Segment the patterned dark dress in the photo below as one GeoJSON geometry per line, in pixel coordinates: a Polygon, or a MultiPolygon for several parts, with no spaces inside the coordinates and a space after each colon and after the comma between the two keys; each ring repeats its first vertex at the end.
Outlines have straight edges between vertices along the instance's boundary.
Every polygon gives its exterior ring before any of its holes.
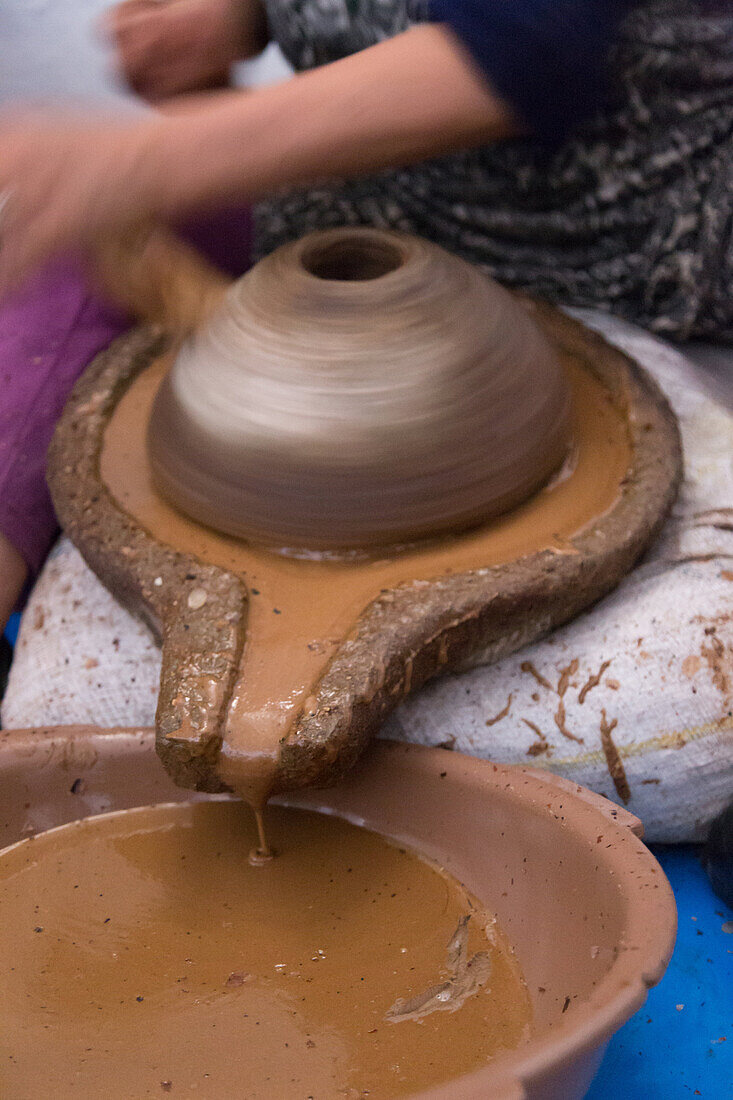
{"type": "MultiPolygon", "coordinates": [[[[476,263],[502,281],[564,304],[602,308],[666,337],[682,341],[694,336],[733,341],[733,0],[641,0],[622,18],[608,59],[608,93],[604,105],[553,150],[533,138],[509,141],[360,180],[284,195],[261,205],[256,215],[259,254],[315,228],[364,224],[392,227],[421,234],[476,263]]],[[[272,34],[297,70],[340,58],[402,31],[428,13],[430,0],[266,0],[272,34]]]]}

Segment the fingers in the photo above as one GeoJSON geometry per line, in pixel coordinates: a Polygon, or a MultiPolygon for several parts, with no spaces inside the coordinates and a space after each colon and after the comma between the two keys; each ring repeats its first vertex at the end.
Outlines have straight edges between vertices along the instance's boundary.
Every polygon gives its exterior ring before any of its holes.
{"type": "Polygon", "coordinates": [[[164,138],[169,123],[152,114],[131,124],[129,120],[84,122],[60,119],[39,121],[16,118],[11,126],[0,121],[0,195],[8,191],[0,227],[0,293],[8,291],[44,260],[69,248],[88,248],[91,242],[109,233],[125,230],[130,224],[161,216],[167,209],[168,196],[175,194],[170,185],[170,169],[164,138]]]}
{"type": "Polygon", "coordinates": [[[223,86],[228,83],[230,66],[236,52],[231,23],[224,15],[225,9],[210,0],[176,0],[160,3],[155,0],[128,0],[113,10],[108,23],[110,36],[117,47],[120,67],[130,87],[149,102],[156,102],[187,92],[223,86]]]}
{"type": "Polygon", "coordinates": [[[4,233],[0,242],[0,301],[22,284],[24,280],[46,260],[56,253],[45,227],[41,224],[30,234],[10,234],[6,240],[4,233]]]}
{"type": "Polygon", "coordinates": [[[0,126],[0,192],[7,195],[0,223],[0,294],[6,294],[44,261],[74,243],[81,243],[87,238],[87,226],[94,223],[93,203],[103,186],[110,187],[109,173],[95,172],[93,163],[96,145],[95,135],[87,142],[78,129],[17,119],[12,125],[0,126]]]}
{"type": "Polygon", "coordinates": [[[25,192],[21,189],[8,189],[3,193],[7,196],[0,218],[0,299],[14,289],[45,260],[58,253],[63,247],[65,235],[64,223],[52,203],[44,203],[29,187],[25,192]]]}
{"type": "Polygon", "coordinates": [[[105,27],[118,52],[118,58],[123,75],[132,89],[146,99],[153,99],[161,91],[156,85],[165,80],[170,58],[165,44],[169,37],[166,33],[166,5],[153,0],[129,0],[110,11],[105,23],[105,27]]]}
{"type": "Polygon", "coordinates": [[[25,269],[24,253],[26,240],[21,228],[25,220],[23,207],[28,196],[18,191],[17,183],[22,176],[17,162],[23,158],[18,156],[19,135],[15,133],[12,126],[7,126],[0,140],[0,296],[12,289],[22,279],[25,269]]]}
{"type": "Polygon", "coordinates": [[[99,24],[115,37],[119,31],[125,31],[129,26],[134,24],[138,17],[147,15],[152,11],[159,15],[170,4],[171,0],[124,0],[107,11],[100,17],[99,24]]]}

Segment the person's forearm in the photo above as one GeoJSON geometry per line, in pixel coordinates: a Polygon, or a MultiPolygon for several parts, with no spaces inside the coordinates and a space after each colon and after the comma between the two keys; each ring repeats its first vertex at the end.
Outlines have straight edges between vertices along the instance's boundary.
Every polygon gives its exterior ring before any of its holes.
{"type": "Polygon", "coordinates": [[[212,96],[210,105],[185,105],[171,113],[148,113],[141,119],[81,121],[28,114],[0,119],[0,197],[5,196],[0,255],[0,295],[48,257],[65,249],[88,248],[104,237],[129,233],[130,227],[236,202],[246,203],[281,189],[363,175],[507,137],[519,131],[510,109],[494,92],[448,29],[424,24],[345,59],[256,92],[230,92],[212,96]]]}
{"type": "Polygon", "coordinates": [[[323,180],[359,176],[510,136],[519,130],[510,109],[497,97],[449,30],[433,25],[420,26],[353,56],[247,95],[228,94],[207,108],[169,118],[158,138],[170,156],[171,171],[163,184],[164,194],[159,196],[163,209],[172,212],[229,198],[255,199],[277,190],[323,180]]]}

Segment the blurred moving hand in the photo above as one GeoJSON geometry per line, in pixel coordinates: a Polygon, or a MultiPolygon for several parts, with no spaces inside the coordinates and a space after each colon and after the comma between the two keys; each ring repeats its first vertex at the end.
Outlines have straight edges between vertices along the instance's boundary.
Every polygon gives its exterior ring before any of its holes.
{"type": "Polygon", "coordinates": [[[98,237],[146,220],[153,196],[165,190],[162,179],[164,173],[155,136],[160,122],[155,115],[140,122],[100,120],[89,123],[82,117],[22,111],[0,118],[0,195],[5,200],[0,217],[0,296],[16,285],[46,258],[68,249],[87,249],[98,237]]]}
{"type": "Polygon", "coordinates": [[[260,0],[126,0],[111,10],[105,20],[105,25],[118,49],[122,72],[133,89],[150,102],[157,102],[177,95],[227,86],[232,64],[261,52],[267,43],[266,17],[260,0]]]}
{"type": "MultiPolygon", "coordinates": [[[[343,59],[246,94],[236,90],[181,101],[174,109],[116,118],[17,111],[0,114],[0,296],[47,257],[72,248],[93,249],[95,242],[153,220],[168,222],[193,212],[252,202],[279,189],[360,176],[496,140],[519,132],[515,116],[450,32],[438,25],[422,24],[343,59]]],[[[176,0],[159,6],[186,8],[195,0],[176,0]]]]}

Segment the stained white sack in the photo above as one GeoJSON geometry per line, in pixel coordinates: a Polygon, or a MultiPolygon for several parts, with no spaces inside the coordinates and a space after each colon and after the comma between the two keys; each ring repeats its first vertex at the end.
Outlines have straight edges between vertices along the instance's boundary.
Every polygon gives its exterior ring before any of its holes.
{"type": "MultiPolygon", "coordinates": [[[[711,819],[733,796],[733,415],[709,395],[697,369],[674,349],[619,321],[584,313],[582,318],[643,364],[662,386],[681,422],[686,474],[680,497],[658,543],[613,594],[574,622],[497,664],[436,681],[400,707],[385,726],[384,735],[427,744],[443,743],[473,755],[546,768],[623,803],[644,821],[648,840],[671,841],[701,839],[711,819]]],[[[4,727],[46,726],[55,724],[152,725],[161,659],[148,631],[123,610],[89,571],[75,549],[62,538],[38,581],[25,612],[2,713],[4,727]]]]}

